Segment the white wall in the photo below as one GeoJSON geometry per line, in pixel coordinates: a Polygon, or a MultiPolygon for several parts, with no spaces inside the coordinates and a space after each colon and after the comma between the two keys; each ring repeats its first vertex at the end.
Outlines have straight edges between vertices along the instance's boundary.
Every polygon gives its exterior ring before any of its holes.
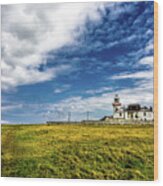
{"type": "Polygon", "coordinates": [[[131,114],[130,114],[126,111],[122,113],[122,116],[119,115],[119,112],[114,113],[113,118],[121,118],[130,119],[139,120],[143,120],[152,121],[154,119],[154,115],[153,112],[146,112],[145,111],[146,115],[144,115],[144,111],[135,112],[131,113],[133,114],[133,119],[131,116],[131,114]],[[136,117],[137,114],[138,117],[136,117]]]}

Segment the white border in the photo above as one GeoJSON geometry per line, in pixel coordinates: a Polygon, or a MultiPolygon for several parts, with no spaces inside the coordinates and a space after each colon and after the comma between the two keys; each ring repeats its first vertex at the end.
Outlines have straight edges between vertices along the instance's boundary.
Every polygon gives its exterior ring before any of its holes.
{"type": "MultiPolygon", "coordinates": [[[[158,9],[159,13],[159,18],[158,22],[159,28],[158,33],[159,37],[158,41],[159,47],[159,78],[159,101],[158,103],[159,111],[159,161],[158,168],[159,166],[159,180],[157,181],[146,182],[142,181],[114,181],[106,180],[102,181],[96,180],[76,180],[54,179],[40,179],[30,178],[32,179],[24,178],[0,178],[0,185],[3,186],[11,185],[14,186],[35,186],[37,185],[42,186],[46,185],[51,186],[77,186],[75,185],[84,186],[109,186],[131,186],[129,185],[138,186],[151,186],[155,185],[159,186],[163,186],[163,112],[163,81],[163,40],[162,36],[163,30],[163,0],[156,0],[157,3],[158,1],[159,7],[158,9]]],[[[48,0],[47,2],[44,0],[0,0],[0,4],[31,3],[41,3],[54,2],[52,3],[59,2],[95,2],[95,0],[89,0],[85,1],[81,0],[77,1],[73,0],[48,0]]],[[[123,0],[126,1],[132,1],[130,0],[123,0]]],[[[115,0],[118,1],[123,1],[121,0],[115,0]]],[[[97,1],[101,1],[103,0],[99,0],[97,1]]]]}
{"type": "MultiPolygon", "coordinates": [[[[43,0],[0,0],[0,4],[14,4],[29,3],[54,3],[69,2],[93,2],[100,1],[98,2],[102,1],[100,2],[106,2],[110,1],[111,2],[116,2],[114,1],[121,2],[119,1],[124,2],[130,1],[128,2],[135,1],[146,1],[144,0],[47,0],[49,1],[43,0]]],[[[155,2],[162,2],[159,0],[155,0],[155,2]]],[[[148,1],[154,1],[152,0],[145,0],[148,1]]]]}

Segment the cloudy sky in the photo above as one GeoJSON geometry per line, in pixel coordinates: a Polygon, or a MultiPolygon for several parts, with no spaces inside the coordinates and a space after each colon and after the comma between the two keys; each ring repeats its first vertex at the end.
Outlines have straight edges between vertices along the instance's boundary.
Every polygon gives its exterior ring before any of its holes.
{"type": "Polygon", "coordinates": [[[112,114],[112,108],[111,104],[116,93],[118,93],[124,106],[130,103],[141,103],[142,105],[153,106],[153,25],[154,21],[153,19],[154,7],[153,2],[138,2],[126,3],[122,2],[110,3],[87,3],[43,4],[3,5],[2,8],[2,60],[1,64],[2,72],[2,122],[17,123],[35,123],[44,122],[47,120],[67,120],[68,112],[71,112],[71,120],[81,120],[86,119],[86,112],[90,111],[90,119],[99,119],[106,115],[112,114]]]}

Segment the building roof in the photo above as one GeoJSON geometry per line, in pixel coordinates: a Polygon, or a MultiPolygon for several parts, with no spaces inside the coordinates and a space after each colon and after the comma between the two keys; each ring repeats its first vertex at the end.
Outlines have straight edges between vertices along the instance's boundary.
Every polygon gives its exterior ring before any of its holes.
{"type": "Polygon", "coordinates": [[[138,104],[130,104],[129,106],[128,104],[127,110],[129,111],[133,111],[133,110],[137,111],[141,110],[141,106],[138,104]]]}
{"type": "Polygon", "coordinates": [[[144,111],[149,112],[153,111],[152,107],[145,107],[147,106],[141,107],[141,105],[139,104],[129,104],[127,108],[124,110],[129,112],[138,111],[144,111]]]}
{"type": "Polygon", "coordinates": [[[105,116],[99,120],[103,121],[107,118],[111,119],[112,118],[114,117],[112,116],[105,116]]]}

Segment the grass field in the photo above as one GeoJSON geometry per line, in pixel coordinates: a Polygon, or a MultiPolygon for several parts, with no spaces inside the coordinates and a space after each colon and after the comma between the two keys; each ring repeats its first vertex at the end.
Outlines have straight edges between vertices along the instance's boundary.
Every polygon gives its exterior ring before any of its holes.
{"type": "Polygon", "coordinates": [[[154,150],[153,125],[82,125],[66,124],[64,125],[6,125],[2,125],[2,176],[7,177],[33,177],[56,178],[96,179],[109,179],[150,180],[154,179],[154,150]]]}

